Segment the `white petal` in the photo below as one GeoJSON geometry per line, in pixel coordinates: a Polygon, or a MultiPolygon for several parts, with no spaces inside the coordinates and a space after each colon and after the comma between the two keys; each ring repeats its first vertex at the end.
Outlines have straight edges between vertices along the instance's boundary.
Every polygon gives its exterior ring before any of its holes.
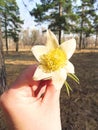
{"type": "Polygon", "coordinates": [[[68,59],[70,59],[70,58],[73,54],[76,48],[76,40],[75,39],[71,39],[67,41],[66,41],[59,46],[63,49],[61,50],[64,50],[66,54],[68,59]]]}
{"type": "Polygon", "coordinates": [[[67,73],[75,73],[73,64],[69,61],[68,61],[66,66],[65,64],[65,67],[63,68],[65,68],[67,73]]]}
{"type": "Polygon", "coordinates": [[[52,74],[52,77],[53,83],[57,90],[61,89],[61,88],[63,85],[67,77],[67,74],[65,69],[61,69],[60,71],[57,71],[52,74]]]}
{"type": "Polygon", "coordinates": [[[36,80],[49,79],[51,78],[51,73],[45,73],[40,66],[38,67],[37,68],[34,74],[33,79],[36,80]]]}
{"type": "Polygon", "coordinates": [[[46,46],[41,45],[37,45],[32,47],[32,51],[34,55],[38,61],[40,60],[40,56],[47,53],[48,49],[47,51],[46,46]]]}
{"type": "Polygon", "coordinates": [[[49,30],[47,30],[47,41],[46,45],[49,50],[57,48],[59,46],[58,41],[55,35],[54,34],[54,33],[49,30]]]}

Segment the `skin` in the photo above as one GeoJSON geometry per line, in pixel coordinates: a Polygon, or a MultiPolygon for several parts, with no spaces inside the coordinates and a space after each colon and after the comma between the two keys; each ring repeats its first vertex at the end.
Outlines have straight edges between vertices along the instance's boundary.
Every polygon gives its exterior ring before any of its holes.
{"type": "Polygon", "coordinates": [[[23,72],[10,87],[10,89],[9,89],[2,94],[0,98],[0,106],[4,112],[8,121],[9,121],[9,130],[61,130],[60,110],[59,102],[60,90],[56,90],[56,86],[54,84],[53,86],[52,80],[34,81],[33,78],[32,78],[37,66],[36,65],[32,65],[25,70],[23,72]]]}

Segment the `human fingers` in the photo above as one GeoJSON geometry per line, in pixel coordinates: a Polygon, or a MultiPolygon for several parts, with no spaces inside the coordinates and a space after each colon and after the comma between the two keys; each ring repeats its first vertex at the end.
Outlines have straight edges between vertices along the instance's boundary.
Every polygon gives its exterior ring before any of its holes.
{"type": "Polygon", "coordinates": [[[52,81],[53,80],[48,80],[47,79],[46,84],[47,82],[46,89],[45,93],[43,97],[43,101],[45,104],[49,104],[53,103],[56,104],[54,103],[59,103],[60,91],[61,90],[57,90],[52,81]]]}
{"type": "Polygon", "coordinates": [[[30,96],[31,98],[31,96],[35,97],[35,93],[34,92],[38,87],[40,83],[40,81],[34,81],[33,78],[32,78],[37,66],[36,64],[30,66],[22,72],[17,78],[10,86],[9,89],[4,93],[10,93],[12,96],[12,94],[16,95],[20,94],[18,95],[30,96]]]}

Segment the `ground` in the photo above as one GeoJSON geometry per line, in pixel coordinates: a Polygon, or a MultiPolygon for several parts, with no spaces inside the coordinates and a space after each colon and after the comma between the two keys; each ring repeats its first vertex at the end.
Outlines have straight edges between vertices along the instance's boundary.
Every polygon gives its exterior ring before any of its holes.
{"type": "MultiPolygon", "coordinates": [[[[79,85],[70,79],[68,78],[67,80],[73,90],[70,95],[70,97],[67,95],[65,86],[62,87],[60,100],[61,112],[62,130],[98,130],[98,48],[95,49],[92,49],[77,51],[76,52],[73,56],[70,61],[74,64],[75,68],[76,74],[80,80],[80,84],[79,85]]],[[[5,59],[7,75],[7,80],[8,86],[14,81],[21,71],[27,67],[29,65],[35,63],[34,58],[31,52],[29,51],[22,51],[18,53],[13,52],[9,52],[7,55],[5,52],[5,59]]],[[[0,130],[7,130],[5,120],[1,111],[0,112],[1,116],[0,117],[0,130]]]]}

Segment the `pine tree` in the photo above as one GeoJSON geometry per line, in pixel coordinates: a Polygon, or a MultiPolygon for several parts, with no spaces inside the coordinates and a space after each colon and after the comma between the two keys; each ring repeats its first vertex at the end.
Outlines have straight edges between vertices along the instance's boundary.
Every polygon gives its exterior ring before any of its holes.
{"type": "MultiPolygon", "coordinates": [[[[98,46],[98,13],[95,14],[94,23],[94,29],[96,37],[95,43],[95,47],[98,46]]],[[[95,5],[95,10],[93,11],[98,11],[98,2],[96,1],[95,3],[96,7],[95,5]]]]}
{"type": "Polygon", "coordinates": [[[76,12],[79,16],[79,20],[80,24],[77,28],[77,31],[80,32],[80,39],[79,48],[80,50],[83,46],[83,44],[85,48],[85,44],[81,41],[83,41],[83,37],[87,37],[90,36],[91,33],[94,33],[95,28],[94,27],[94,20],[96,16],[95,10],[94,7],[94,3],[97,1],[93,0],[81,0],[81,5],[79,5],[76,12]]]}
{"type": "Polygon", "coordinates": [[[35,21],[39,23],[48,22],[49,24],[48,29],[49,27],[52,31],[56,31],[54,32],[59,34],[59,42],[61,45],[61,30],[64,30],[64,32],[68,33],[73,30],[74,30],[75,25],[74,22],[76,20],[76,16],[73,12],[72,7],[72,0],[55,0],[57,1],[53,0],[41,0],[41,4],[36,4],[36,8],[32,9],[32,11],[30,12],[32,16],[36,17],[35,18],[35,21]]]}
{"type": "MultiPolygon", "coordinates": [[[[4,37],[6,41],[6,49],[8,52],[8,37],[9,37],[13,38],[14,42],[18,43],[19,37],[19,34],[21,27],[20,25],[23,24],[23,21],[21,20],[20,19],[19,9],[15,0],[6,0],[2,3],[1,4],[1,11],[2,25],[2,31],[4,35],[4,37]]],[[[17,47],[17,45],[19,44],[16,44],[16,49],[17,47]]],[[[16,50],[18,50],[17,48],[16,50]]]]}

